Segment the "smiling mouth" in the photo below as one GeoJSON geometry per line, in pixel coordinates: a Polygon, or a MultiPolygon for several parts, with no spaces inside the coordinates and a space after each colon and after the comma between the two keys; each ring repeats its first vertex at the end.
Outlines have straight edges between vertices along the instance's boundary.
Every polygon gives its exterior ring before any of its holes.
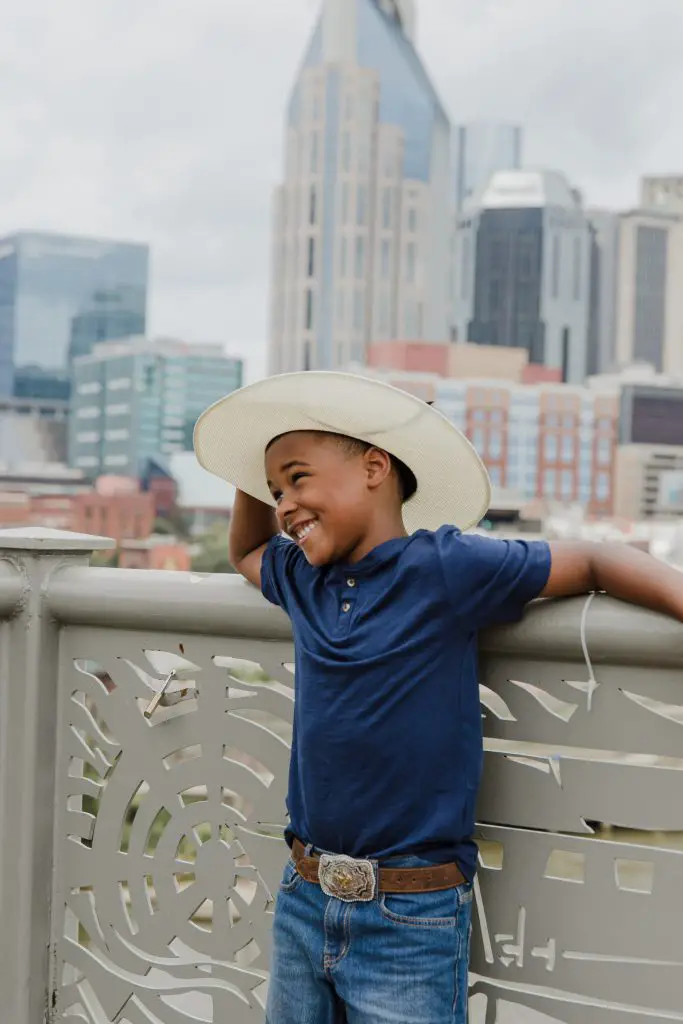
{"type": "Polygon", "coordinates": [[[296,526],[290,529],[290,534],[298,544],[303,544],[317,525],[317,521],[313,520],[310,520],[302,524],[296,526]]]}

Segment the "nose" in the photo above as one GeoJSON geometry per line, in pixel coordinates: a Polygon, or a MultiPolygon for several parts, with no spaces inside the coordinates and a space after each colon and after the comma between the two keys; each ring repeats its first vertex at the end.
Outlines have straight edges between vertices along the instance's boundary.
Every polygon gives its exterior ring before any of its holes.
{"type": "Polygon", "coordinates": [[[298,507],[295,501],[283,494],[278,504],[276,510],[278,519],[281,525],[284,527],[288,518],[290,518],[296,511],[298,507]]]}

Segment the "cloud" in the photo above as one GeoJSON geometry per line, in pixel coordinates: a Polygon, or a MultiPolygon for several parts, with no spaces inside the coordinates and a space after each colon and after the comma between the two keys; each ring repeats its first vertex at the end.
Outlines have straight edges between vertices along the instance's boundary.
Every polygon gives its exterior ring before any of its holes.
{"type": "MultiPolygon", "coordinates": [[[[218,340],[250,356],[252,374],[262,371],[267,327],[270,205],[272,188],[279,176],[285,101],[318,6],[309,0],[62,0],[25,0],[4,10],[0,47],[2,90],[0,97],[0,231],[34,227],[148,240],[153,248],[152,330],[198,340],[218,340]]],[[[676,98],[682,94],[683,68],[677,49],[683,33],[683,6],[679,0],[607,0],[569,5],[565,0],[421,0],[417,7],[420,51],[455,122],[485,117],[517,120],[525,125],[527,162],[565,170],[591,202],[617,206],[635,202],[638,175],[647,171],[683,169],[683,137],[678,130],[676,98]]]]}

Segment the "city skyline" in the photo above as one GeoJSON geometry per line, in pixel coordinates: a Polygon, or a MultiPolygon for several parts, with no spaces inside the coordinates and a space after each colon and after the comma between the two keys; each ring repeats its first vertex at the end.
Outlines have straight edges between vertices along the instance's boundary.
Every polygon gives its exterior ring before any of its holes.
{"type": "MultiPolygon", "coordinates": [[[[0,45],[4,66],[0,174],[2,235],[22,228],[130,238],[150,243],[154,255],[149,331],[223,343],[248,357],[250,377],[264,370],[267,332],[270,196],[281,166],[284,101],[317,13],[317,5],[305,0],[264,0],[259,4],[202,0],[189,20],[184,5],[157,8],[105,1],[96,8],[78,1],[58,13],[44,0],[28,0],[23,13],[8,12],[0,45]],[[99,37],[107,46],[91,45],[99,37]]],[[[562,170],[582,191],[588,204],[617,208],[635,206],[640,174],[673,172],[683,166],[683,139],[671,127],[669,96],[677,95],[683,72],[677,60],[677,42],[683,29],[683,10],[677,0],[653,0],[628,7],[610,2],[585,8],[531,0],[516,0],[503,8],[487,3],[422,0],[417,6],[417,46],[453,122],[511,119],[525,128],[526,165],[562,170]]]]}

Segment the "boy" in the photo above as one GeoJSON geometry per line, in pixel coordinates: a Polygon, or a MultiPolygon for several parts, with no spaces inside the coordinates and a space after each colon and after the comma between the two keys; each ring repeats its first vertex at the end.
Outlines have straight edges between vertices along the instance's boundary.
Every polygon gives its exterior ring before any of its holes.
{"type": "Polygon", "coordinates": [[[288,799],[290,857],[277,898],[267,1020],[271,1024],[464,1024],[467,1016],[467,972],[476,848],[471,838],[482,757],[476,638],[482,626],[518,619],[531,599],[603,591],[683,619],[683,576],[642,554],[620,546],[495,540],[462,533],[453,520],[464,529],[480,519],[488,507],[488,481],[480,461],[463,436],[434,409],[386,385],[343,374],[307,373],[271,378],[231,395],[201,417],[195,436],[199,461],[238,486],[230,534],[230,557],[237,570],[291,617],[295,642],[296,704],[288,799]]]}

